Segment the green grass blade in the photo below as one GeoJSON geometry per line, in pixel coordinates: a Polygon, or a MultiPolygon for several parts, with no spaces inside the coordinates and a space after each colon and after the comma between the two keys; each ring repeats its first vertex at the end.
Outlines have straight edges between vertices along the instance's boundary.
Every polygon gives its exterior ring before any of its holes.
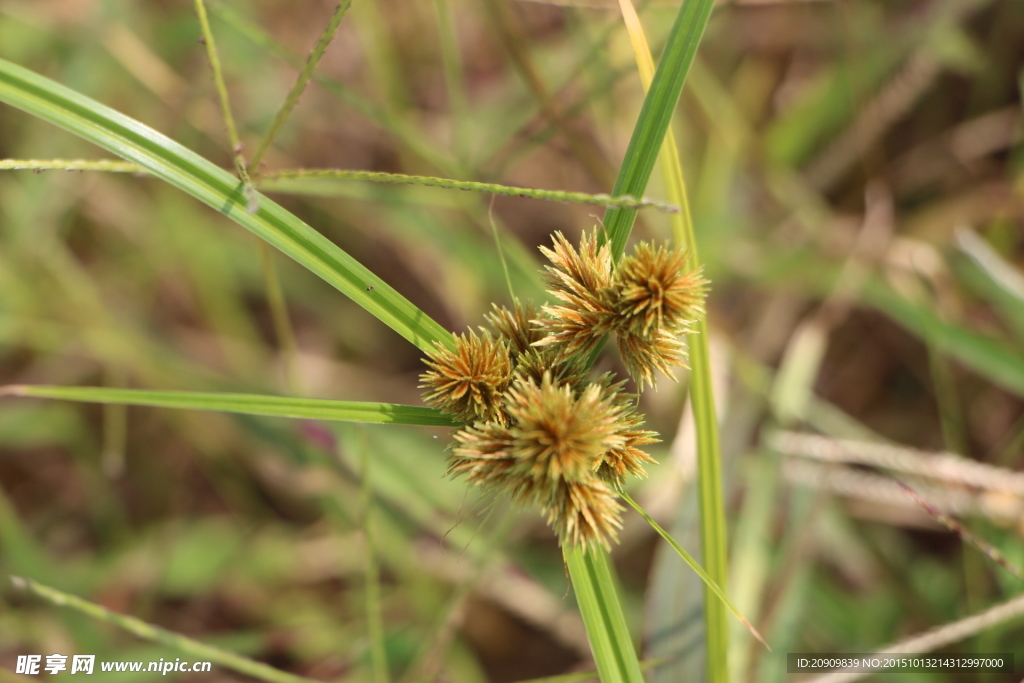
{"type": "Polygon", "coordinates": [[[528,188],[472,181],[461,181],[447,178],[357,170],[335,169],[300,169],[273,172],[260,175],[258,181],[261,185],[266,182],[311,179],[362,180],[390,184],[407,184],[483,192],[507,196],[513,196],[560,202],[593,205],[605,207],[637,209],[648,207],[670,213],[679,213],[679,206],[645,197],[636,198],[627,195],[615,196],[577,192],[528,188]]]}
{"type": "Polygon", "coordinates": [[[376,317],[423,350],[431,350],[435,341],[451,345],[451,334],[357,261],[295,216],[267,198],[260,196],[257,211],[249,213],[243,184],[229,173],[145,125],[40,75],[0,59],[0,100],[69,131],[148,171],[214,208],[276,247],[348,296],[376,317]]]}
{"type": "MultiPolygon", "coordinates": [[[[729,680],[728,665],[729,630],[726,612],[726,606],[743,622],[755,637],[767,646],[763,638],[731,604],[723,591],[728,577],[726,524],[722,489],[719,432],[712,388],[706,318],[701,318],[696,325],[697,334],[689,338],[691,362],[691,402],[697,429],[698,486],[702,551],[706,572],[666,533],[642,511],[638,510],[701,577],[705,586],[704,612],[707,677],[713,683],[725,683],[729,680]]],[[[669,197],[682,208],[681,214],[672,217],[674,239],[688,248],[688,269],[698,269],[700,263],[683,170],[673,134],[667,120],[652,154],[658,154],[669,197]]],[[[707,8],[692,7],[689,18],[683,18],[688,6],[699,4],[692,1],[683,5],[674,28],[693,42],[692,47],[686,40],[677,49],[681,63],[677,74],[679,90],[662,106],[674,107],[711,10],[710,1],[707,8]]],[[[645,88],[650,81],[645,108],[654,93],[671,51],[672,37],[652,81],[649,49],[640,23],[629,1],[622,0],[621,5],[645,88]]],[[[629,224],[624,223],[620,247],[624,247],[633,220],[629,216],[629,224]]],[[[613,246],[618,233],[609,231],[613,246]]],[[[637,507],[627,496],[623,496],[632,506],[637,507]]]]}
{"type": "Polygon", "coordinates": [[[299,100],[315,69],[337,31],[344,16],[351,5],[353,0],[343,0],[336,8],[314,48],[304,64],[297,79],[268,129],[258,144],[249,166],[250,172],[258,168],[263,157],[299,100]]]}
{"type": "Polygon", "coordinates": [[[228,412],[281,417],[372,423],[432,426],[454,426],[450,418],[431,408],[383,403],[342,401],[246,394],[140,390],[97,387],[71,387],[28,385],[10,385],[0,388],[0,396],[21,396],[106,404],[116,404],[228,412]]]}
{"type": "Polygon", "coordinates": [[[26,578],[12,576],[11,580],[15,588],[22,590],[55,605],[71,609],[93,619],[111,624],[145,640],[160,644],[187,655],[198,661],[208,661],[221,667],[270,683],[317,683],[311,679],[285,672],[226,650],[208,645],[179,634],[157,627],[133,617],[116,613],[88,601],[26,578]]]}
{"type": "Polygon", "coordinates": [[[1019,349],[944,320],[923,305],[915,303],[898,294],[876,278],[866,283],[862,296],[864,301],[889,316],[899,324],[933,345],[936,349],[953,357],[976,372],[1017,395],[1024,397],[1024,354],[1019,349]]]}
{"type": "Polygon", "coordinates": [[[602,683],[643,683],[644,679],[633,643],[618,598],[607,555],[602,548],[586,552],[565,546],[564,556],[599,674],[602,683]]]}
{"type": "Polygon", "coordinates": [[[690,554],[666,531],[652,518],[625,492],[620,492],[622,497],[675,551],[680,558],[697,574],[711,593],[718,598],[747,629],[756,638],[770,650],[770,647],[762,636],[732,603],[723,590],[690,554]]]}
{"type": "MultiPolygon", "coordinates": [[[[645,190],[681,92],[686,77],[714,4],[714,0],[687,0],[681,6],[655,73],[633,133],[612,192],[613,196],[627,195],[642,196],[645,190]]],[[[630,209],[611,209],[605,213],[603,222],[615,257],[619,258],[623,252],[637,213],[630,209]]]]}
{"type": "Polygon", "coordinates": [[[116,173],[145,173],[144,169],[133,163],[121,161],[98,159],[1,159],[0,164],[0,170],[25,170],[42,171],[46,170],[89,171],[94,171],[116,173]]]}
{"type": "MultiPolygon", "coordinates": [[[[634,130],[611,195],[642,196],[660,151],[686,76],[714,4],[713,0],[687,0],[680,9],[634,130]]],[[[643,680],[638,661],[622,614],[606,554],[599,550],[585,554],[567,549],[565,557],[603,683],[643,680]]],[[[603,223],[616,260],[622,255],[636,216],[635,209],[610,209],[605,214],[603,223]]],[[[719,543],[721,554],[713,547],[715,557],[707,562],[712,577],[722,586],[725,581],[724,544],[725,540],[724,519],[715,516],[713,533],[720,533],[719,543]]],[[[717,600],[707,600],[708,614],[715,617],[708,625],[709,633],[728,635],[722,603],[717,600]]],[[[705,405],[711,414],[697,412],[696,397],[694,406],[698,427],[706,427],[708,419],[712,422],[711,443],[704,446],[717,456],[717,428],[713,403],[705,405]]],[[[725,674],[725,640],[716,644],[710,670],[725,674]]],[[[694,368],[702,367],[705,381],[710,379],[706,345],[703,353],[691,351],[694,368]]],[[[708,488],[718,485],[720,501],[720,475],[712,472],[708,488]]],[[[702,396],[710,400],[710,383],[702,396]]],[[[702,322],[700,339],[707,337],[702,322]]],[[[702,484],[702,496],[708,494],[702,484]]]]}
{"type": "Polygon", "coordinates": [[[227,131],[238,177],[242,182],[247,201],[247,209],[253,213],[258,209],[258,196],[249,176],[242,153],[243,147],[232,110],[214,37],[208,20],[204,0],[194,0],[194,5],[200,26],[203,45],[205,45],[220,106],[223,120],[227,131]]]}
{"type": "Polygon", "coordinates": [[[231,148],[236,157],[240,154],[241,144],[223,75],[215,40],[209,25],[204,0],[194,0],[194,6],[201,29],[202,41],[205,47],[212,72],[216,91],[231,148]]]}

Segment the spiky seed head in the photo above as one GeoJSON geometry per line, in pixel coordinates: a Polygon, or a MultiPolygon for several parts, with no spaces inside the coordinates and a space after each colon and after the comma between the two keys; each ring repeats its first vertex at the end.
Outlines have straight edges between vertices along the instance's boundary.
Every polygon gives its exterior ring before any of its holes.
{"type": "Polygon", "coordinates": [[[617,297],[613,279],[611,250],[608,245],[599,246],[597,232],[582,235],[579,252],[575,250],[561,233],[555,233],[553,250],[541,247],[541,251],[553,264],[546,267],[548,291],[561,301],[562,305],[544,306],[543,311],[549,317],[533,322],[547,331],[544,338],[534,344],[541,346],[550,346],[563,358],[589,353],[612,328],[617,297]]]}
{"type": "Polygon", "coordinates": [[[472,483],[512,491],[510,480],[516,475],[512,470],[516,462],[511,452],[513,445],[513,438],[507,426],[492,422],[477,422],[455,432],[454,437],[456,444],[449,459],[448,476],[464,476],[472,483]]]}
{"type": "Polygon", "coordinates": [[[689,331],[682,329],[674,333],[660,330],[653,339],[645,335],[634,335],[627,332],[620,332],[616,339],[619,352],[627,371],[642,391],[645,384],[655,386],[655,372],[660,371],[671,377],[671,366],[687,367],[686,362],[688,357],[686,347],[676,334],[689,331]]]}
{"type": "Polygon", "coordinates": [[[485,316],[489,323],[500,338],[505,340],[516,354],[522,354],[530,350],[533,344],[543,338],[544,334],[540,328],[533,319],[537,317],[537,311],[532,303],[521,304],[518,299],[513,302],[512,310],[497,305],[493,306],[493,311],[485,316]]]}
{"type": "Polygon", "coordinates": [[[424,400],[429,404],[463,422],[472,422],[478,420],[492,420],[504,424],[505,418],[502,409],[502,395],[512,381],[513,369],[509,349],[504,341],[498,340],[487,333],[479,335],[471,333],[456,337],[454,351],[438,343],[425,362],[432,369],[420,376],[422,384],[420,388],[425,389],[424,400]]]}
{"type": "MultiPolygon", "coordinates": [[[[464,427],[455,434],[456,445],[449,459],[449,475],[466,477],[471,482],[510,494],[515,501],[536,503],[562,542],[585,547],[591,543],[607,544],[620,524],[621,508],[615,500],[615,491],[597,475],[609,452],[627,452],[635,420],[623,419],[624,405],[601,384],[589,384],[578,394],[571,386],[557,383],[549,371],[537,382],[519,375],[505,394],[508,426],[492,422],[478,422],[464,427]]],[[[612,461],[618,462],[619,456],[612,455],[612,461]]]]}
{"type": "Polygon", "coordinates": [[[555,349],[549,346],[541,346],[532,348],[516,358],[515,375],[525,381],[531,381],[537,384],[541,384],[545,374],[549,374],[553,383],[571,386],[575,392],[581,392],[585,387],[586,379],[589,369],[585,357],[575,356],[563,359],[559,355],[555,349]]]}
{"type": "Polygon", "coordinates": [[[581,236],[580,248],[577,252],[560,231],[553,236],[554,250],[541,246],[540,250],[553,264],[545,268],[547,274],[546,278],[552,294],[560,298],[564,296],[586,298],[592,297],[597,293],[613,287],[613,260],[609,244],[599,245],[598,235],[596,229],[589,234],[585,233],[581,236]]]}
{"type": "Polygon", "coordinates": [[[617,490],[623,486],[628,474],[642,478],[647,476],[644,465],[658,462],[639,447],[659,443],[656,432],[640,429],[644,422],[640,416],[632,412],[623,416],[617,435],[623,442],[622,447],[613,447],[605,453],[597,470],[598,477],[611,485],[617,490]]]}
{"type": "Polygon", "coordinates": [[[583,482],[561,482],[543,506],[549,524],[557,533],[560,543],[585,550],[595,545],[601,545],[607,549],[616,538],[618,529],[622,527],[621,518],[622,506],[617,502],[615,492],[605,483],[596,479],[583,482]]]}
{"type": "Polygon", "coordinates": [[[611,485],[614,490],[618,490],[623,486],[627,474],[643,478],[647,476],[644,465],[658,462],[639,447],[660,442],[655,432],[642,429],[645,420],[636,410],[637,396],[623,391],[625,382],[614,382],[612,373],[606,373],[594,382],[600,386],[604,396],[620,408],[620,416],[617,422],[617,435],[622,439],[622,446],[610,448],[603,456],[596,472],[599,478],[611,485]]]}
{"type": "Polygon", "coordinates": [[[585,481],[593,478],[593,473],[604,453],[611,448],[622,446],[624,440],[616,434],[620,408],[603,396],[600,387],[592,384],[577,397],[570,386],[556,384],[547,373],[540,383],[526,381],[513,383],[506,395],[506,410],[512,419],[513,453],[519,462],[523,474],[535,480],[541,488],[558,481],[585,481]]]}
{"type": "Polygon", "coordinates": [[[702,276],[700,270],[690,270],[686,267],[687,255],[684,249],[663,245],[656,248],[647,243],[640,243],[632,254],[622,259],[615,273],[615,284],[619,294],[616,325],[618,329],[638,337],[654,337],[658,330],[675,331],[684,328],[699,318],[703,311],[707,282],[702,276]]]}

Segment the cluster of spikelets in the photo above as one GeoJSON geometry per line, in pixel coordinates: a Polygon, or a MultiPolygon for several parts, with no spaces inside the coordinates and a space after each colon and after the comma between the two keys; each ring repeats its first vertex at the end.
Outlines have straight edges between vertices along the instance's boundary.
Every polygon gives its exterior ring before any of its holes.
{"type": "Polygon", "coordinates": [[[438,344],[426,362],[431,369],[422,375],[425,401],[464,424],[454,434],[455,444],[449,460],[449,475],[463,475],[471,482],[512,495],[513,500],[537,504],[563,543],[585,548],[595,543],[607,546],[619,527],[622,509],[617,496],[627,475],[645,476],[643,464],[654,462],[640,447],[657,442],[656,433],[642,429],[643,417],[635,411],[635,396],[624,392],[624,382],[614,382],[610,373],[588,381],[591,357],[606,336],[614,334],[625,367],[640,387],[654,384],[655,372],[686,364],[686,350],[681,338],[703,311],[706,283],[699,271],[686,270],[686,255],[681,250],[642,244],[615,266],[608,244],[600,245],[596,231],[583,237],[578,251],[556,232],[553,250],[541,249],[553,265],[546,267],[549,290],[560,302],[537,311],[516,301],[511,311],[497,306],[488,317],[489,329],[456,337],[453,349],[438,344]]]}

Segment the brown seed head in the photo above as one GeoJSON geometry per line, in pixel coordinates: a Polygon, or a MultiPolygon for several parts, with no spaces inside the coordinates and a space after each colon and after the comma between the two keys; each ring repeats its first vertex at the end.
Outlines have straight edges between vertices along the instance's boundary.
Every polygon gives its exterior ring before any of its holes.
{"type": "Polygon", "coordinates": [[[522,354],[529,350],[533,344],[541,339],[545,335],[533,321],[537,316],[537,311],[532,303],[522,304],[515,299],[512,310],[494,304],[493,311],[485,316],[499,337],[507,341],[511,349],[517,354],[522,354]]]}
{"type": "Polygon", "coordinates": [[[465,423],[480,420],[493,420],[504,424],[505,418],[502,409],[502,394],[508,387],[512,379],[512,363],[508,347],[505,342],[497,340],[487,333],[478,336],[471,332],[467,335],[456,336],[454,351],[438,344],[425,362],[432,369],[420,376],[425,402],[465,423]]]}
{"type": "Polygon", "coordinates": [[[506,410],[512,419],[513,453],[519,462],[523,474],[533,479],[543,488],[558,481],[585,481],[590,479],[602,456],[611,448],[620,447],[624,441],[616,434],[620,408],[603,396],[600,386],[590,385],[577,397],[569,386],[556,384],[547,373],[540,384],[530,381],[513,383],[506,395],[506,410]]]}
{"type": "Polygon", "coordinates": [[[707,282],[698,270],[691,271],[686,268],[687,253],[679,248],[671,248],[665,245],[656,248],[647,243],[640,243],[632,254],[622,259],[615,273],[615,282],[619,295],[617,306],[617,329],[635,336],[653,338],[658,331],[675,331],[684,328],[699,318],[703,311],[707,282]]]}
{"type": "Polygon", "coordinates": [[[642,390],[645,383],[655,387],[655,372],[660,371],[671,377],[671,366],[687,367],[687,349],[677,335],[686,330],[681,330],[676,333],[661,331],[653,338],[620,332],[617,336],[617,344],[621,358],[628,372],[642,390]]]}
{"type": "Polygon", "coordinates": [[[554,235],[554,251],[541,246],[541,251],[554,265],[546,267],[549,292],[563,302],[563,305],[546,306],[542,309],[549,318],[533,322],[547,330],[544,338],[534,344],[552,346],[561,358],[588,353],[612,328],[617,296],[613,284],[611,251],[608,245],[598,246],[597,231],[589,235],[583,234],[578,253],[560,232],[554,235]]]}

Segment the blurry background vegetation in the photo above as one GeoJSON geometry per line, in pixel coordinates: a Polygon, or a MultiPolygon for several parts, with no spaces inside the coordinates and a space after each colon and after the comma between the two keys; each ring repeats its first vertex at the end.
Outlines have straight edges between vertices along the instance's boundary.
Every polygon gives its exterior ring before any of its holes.
{"type": "MultiPolygon", "coordinates": [[[[713,283],[709,312],[723,426],[734,598],[775,647],[770,655],[737,629],[732,674],[736,681],[783,681],[786,652],[869,651],[1011,599],[1024,583],[991,557],[999,548],[1009,564],[1024,564],[1023,488],[1007,474],[986,489],[956,468],[938,484],[896,475],[987,543],[987,554],[942,526],[890,477],[864,466],[824,465],[777,436],[779,428],[957,454],[1013,471],[1024,461],[1024,127],[1024,4],[1019,0],[735,1],[717,8],[685,88],[676,122],[706,273],[713,283]]],[[[369,680],[374,644],[381,645],[395,680],[513,681],[593,667],[556,544],[541,520],[443,478],[445,431],[393,426],[356,427],[190,412],[5,399],[0,401],[0,573],[27,576],[160,626],[323,680],[369,680]],[[367,599],[383,613],[382,638],[368,620],[367,599]]],[[[260,246],[237,226],[158,180],[100,173],[2,171],[0,177],[0,382],[256,392],[416,404],[421,352],[305,270],[275,255],[294,334],[294,348],[272,319],[260,246]]],[[[327,167],[421,174],[553,189],[608,192],[643,97],[617,7],[609,0],[539,3],[510,0],[355,0],[320,68],[261,170],[327,167]]],[[[510,300],[502,256],[517,295],[541,298],[536,247],[556,229],[574,236],[595,224],[595,207],[349,180],[279,181],[261,186],[451,330],[476,326],[492,301],[510,300]]],[[[152,126],[227,168],[233,163],[191,1],[7,0],[0,7],[0,56],[34,69],[152,126]]],[[[211,18],[243,140],[251,150],[269,124],[335,5],[321,0],[211,2],[211,18]]],[[[642,521],[631,515],[614,555],[645,655],[665,658],[650,676],[655,681],[700,680],[700,585],[642,521]]],[[[0,680],[11,680],[17,654],[90,653],[117,661],[181,656],[6,588],[0,589],[0,680]]],[[[683,541],[695,541],[691,438],[683,374],[641,400],[664,442],[652,452],[661,461],[634,496],[683,541]]],[[[104,156],[77,138],[7,107],[0,109],[0,158],[98,158],[104,156]]],[[[945,652],[1014,652],[1024,664],[1024,623],[1007,618],[945,652]]],[[[675,11],[672,2],[639,4],[655,53],[675,11]]],[[[666,239],[667,216],[643,211],[636,237],[666,239]]],[[[1018,680],[1004,675],[933,674],[918,680],[1018,680]]],[[[222,670],[187,680],[243,680],[222,670]]],[[[663,196],[656,173],[647,195],[663,196]]]]}

